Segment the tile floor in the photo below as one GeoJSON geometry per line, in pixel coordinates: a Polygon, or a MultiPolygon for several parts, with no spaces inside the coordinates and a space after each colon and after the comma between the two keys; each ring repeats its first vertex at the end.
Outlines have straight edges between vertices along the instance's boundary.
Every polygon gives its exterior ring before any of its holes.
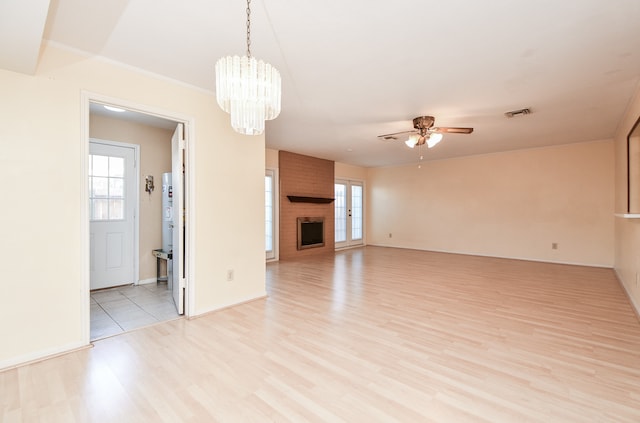
{"type": "Polygon", "coordinates": [[[92,341],[128,331],[159,322],[174,319],[179,317],[174,304],[171,293],[167,288],[166,283],[139,285],[129,285],[91,292],[90,336],[92,341]]]}

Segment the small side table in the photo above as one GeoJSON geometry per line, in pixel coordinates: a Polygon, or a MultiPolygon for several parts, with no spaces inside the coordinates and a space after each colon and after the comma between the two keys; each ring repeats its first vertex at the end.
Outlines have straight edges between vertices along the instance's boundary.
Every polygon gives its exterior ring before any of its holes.
{"type": "Polygon", "coordinates": [[[168,260],[172,260],[172,252],[167,252],[161,249],[155,249],[151,252],[156,258],[156,275],[157,275],[156,279],[157,283],[162,282],[168,282],[168,277],[160,277],[160,264],[161,260],[167,261],[167,270],[168,268],[168,260]]]}

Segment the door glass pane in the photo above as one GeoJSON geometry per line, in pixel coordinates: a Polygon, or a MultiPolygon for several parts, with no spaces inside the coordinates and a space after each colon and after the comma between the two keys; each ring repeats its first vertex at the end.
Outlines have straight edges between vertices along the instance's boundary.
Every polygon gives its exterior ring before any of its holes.
{"type": "Polygon", "coordinates": [[[104,199],[91,199],[93,213],[92,220],[108,220],[108,200],[104,199]]]}
{"type": "Polygon", "coordinates": [[[265,178],[265,252],[273,252],[273,233],[274,223],[273,218],[274,214],[273,207],[273,177],[270,175],[266,175],[265,178]]]}
{"type": "Polygon", "coordinates": [[[109,220],[119,220],[124,219],[124,200],[118,199],[109,199],[109,220]]]}
{"type": "Polygon", "coordinates": [[[346,204],[346,185],[342,184],[335,184],[335,198],[334,202],[335,206],[335,242],[345,242],[347,233],[346,230],[347,225],[346,204]]]}
{"type": "Polygon", "coordinates": [[[356,185],[351,185],[351,203],[352,217],[351,226],[352,232],[351,236],[352,240],[358,240],[362,239],[363,225],[362,213],[363,209],[362,186],[356,185]]]}
{"type": "Polygon", "coordinates": [[[114,197],[123,198],[124,196],[124,179],[120,178],[109,178],[109,197],[114,197]]]}
{"type": "Polygon", "coordinates": [[[109,157],[107,156],[93,155],[92,173],[93,176],[102,176],[106,177],[109,176],[109,157]]]}
{"type": "Polygon", "coordinates": [[[92,177],[92,190],[91,197],[108,197],[108,178],[104,177],[92,177]]]}
{"type": "Polygon", "coordinates": [[[109,176],[114,177],[124,177],[124,158],[120,157],[109,157],[109,176]]]}

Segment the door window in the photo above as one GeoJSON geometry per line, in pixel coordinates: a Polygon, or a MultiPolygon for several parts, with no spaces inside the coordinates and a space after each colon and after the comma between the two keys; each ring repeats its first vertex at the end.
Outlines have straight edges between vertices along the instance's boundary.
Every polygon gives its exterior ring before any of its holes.
{"type": "Polygon", "coordinates": [[[123,220],[125,207],[125,173],[124,171],[125,161],[123,157],[119,157],[99,155],[89,155],[89,190],[90,212],[90,219],[95,221],[114,220],[123,220]]]}
{"type": "Polygon", "coordinates": [[[334,202],[335,206],[335,242],[345,242],[347,239],[347,219],[346,204],[347,200],[346,195],[346,184],[340,183],[335,183],[335,198],[334,202]]]}
{"type": "Polygon", "coordinates": [[[362,192],[363,190],[361,185],[355,185],[351,184],[351,212],[352,216],[351,225],[351,241],[362,240],[363,236],[363,197],[362,192]]]}

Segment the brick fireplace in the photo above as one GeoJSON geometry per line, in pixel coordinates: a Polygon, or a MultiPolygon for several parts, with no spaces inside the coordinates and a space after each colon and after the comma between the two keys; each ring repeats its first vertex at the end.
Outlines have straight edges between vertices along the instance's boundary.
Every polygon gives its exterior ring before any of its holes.
{"type": "Polygon", "coordinates": [[[279,254],[281,260],[328,253],[334,251],[335,244],[334,239],[334,202],[322,202],[334,198],[334,162],[280,150],[279,155],[280,191],[280,213],[279,254]],[[301,216],[311,218],[324,217],[324,246],[298,250],[298,220],[301,216]],[[292,197],[293,202],[287,197],[292,197]]]}

